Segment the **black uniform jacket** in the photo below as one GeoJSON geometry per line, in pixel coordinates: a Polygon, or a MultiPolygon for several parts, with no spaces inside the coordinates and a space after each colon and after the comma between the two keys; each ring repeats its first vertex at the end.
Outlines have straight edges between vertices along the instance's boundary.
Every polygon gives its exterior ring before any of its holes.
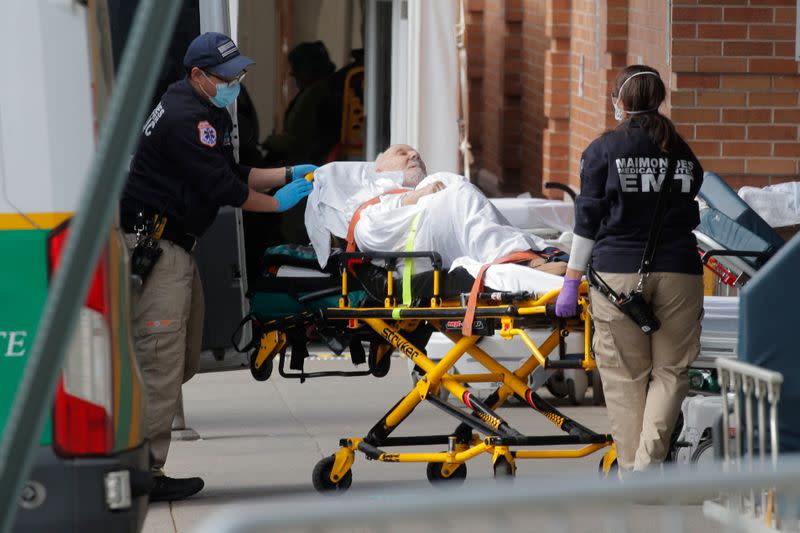
{"type": "Polygon", "coordinates": [[[198,237],[202,235],[212,223],[220,207],[226,205],[240,207],[248,196],[247,178],[251,167],[237,164],[234,158],[232,142],[232,121],[227,110],[218,108],[202,99],[192,88],[187,79],[171,84],[144,125],[137,150],[132,162],[129,176],[121,202],[121,211],[123,220],[132,218],[142,207],[149,213],[166,213],[167,225],[198,237]]]}
{"type": "Polygon", "coordinates": [[[669,157],[677,159],[675,174],[651,271],[698,274],[702,271],[693,230],[699,223],[699,207],[694,198],[702,185],[703,169],[686,142],[679,138],[669,154],[664,154],[633,118],[626,126],[595,139],[583,153],[581,161],[581,191],[576,200],[575,234],[596,241],[592,253],[592,267],[599,272],[630,273],[638,271],[653,219],[659,191],[665,177],[669,157]]]}

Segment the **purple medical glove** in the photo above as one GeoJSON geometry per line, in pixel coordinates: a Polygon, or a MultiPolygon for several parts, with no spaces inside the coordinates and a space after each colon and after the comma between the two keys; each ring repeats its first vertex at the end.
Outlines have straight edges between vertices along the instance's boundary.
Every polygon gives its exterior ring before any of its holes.
{"type": "Polygon", "coordinates": [[[581,280],[572,278],[565,278],[561,290],[557,299],[555,311],[557,316],[562,317],[571,317],[577,315],[577,308],[578,290],[581,280]]]}

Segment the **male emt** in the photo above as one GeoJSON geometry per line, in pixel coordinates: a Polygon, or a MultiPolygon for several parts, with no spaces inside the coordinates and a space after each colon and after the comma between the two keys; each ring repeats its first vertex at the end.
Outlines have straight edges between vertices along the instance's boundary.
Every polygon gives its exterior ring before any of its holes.
{"type": "Polygon", "coordinates": [[[135,346],[147,391],[147,432],[151,447],[154,487],[150,495],[150,501],[170,501],[183,499],[200,491],[204,485],[202,478],[175,479],[165,476],[163,470],[170,443],[171,425],[178,408],[181,386],[196,373],[201,346],[204,308],[203,290],[192,252],[196,242],[213,222],[220,207],[228,205],[255,212],[283,212],[308,195],[312,186],[303,176],[317,167],[309,165],[272,169],[246,167],[235,162],[232,141],[232,120],[227,109],[236,100],[245,71],[254,62],[240,53],[235,43],[227,36],[217,33],[204,33],[190,43],[184,58],[186,77],[170,86],[145,123],[120,206],[121,222],[129,248],[134,249],[142,236],[160,232],[160,255],[141,289],[136,289],[133,300],[133,323],[135,346]],[[273,197],[259,192],[278,187],[273,197]]]}

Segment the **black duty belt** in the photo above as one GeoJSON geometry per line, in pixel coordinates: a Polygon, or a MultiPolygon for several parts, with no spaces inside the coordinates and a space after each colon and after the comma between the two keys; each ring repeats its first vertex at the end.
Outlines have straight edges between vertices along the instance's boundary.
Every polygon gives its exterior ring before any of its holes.
{"type": "MultiPolygon", "coordinates": [[[[168,218],[160,238],[163,240],[167,240],[179,246],[189,253],[193,251],[197,242],[197,237],[178,228],[176,224],[171,224],[168,218]]],[[[136,233],[136,221],[134,217],[122,213],[120,217],[120,224],[123,230],[128,233],[136,233]]],[[[155,216],[145,211],[145,218],[151,219],[155,216]]]]}

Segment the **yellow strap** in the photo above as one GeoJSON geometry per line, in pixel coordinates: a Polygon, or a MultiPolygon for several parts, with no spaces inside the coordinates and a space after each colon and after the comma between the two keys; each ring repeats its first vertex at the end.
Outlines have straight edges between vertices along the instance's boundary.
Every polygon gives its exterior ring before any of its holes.
{"type": "Polygon", "coordinates": [[[392,309],[392,316],[393,320],[400,320],[401,318],[401,308],[397,307],[392,309]]]}
{"type": "MultiPolygon", "coordinates": [[[[414,271],[414,258],[405,258],[404,263],[403,281],[402,282],[403,285],[402,289],[403,297],[402,301],[404,306],[410,306],[412,298],[411,281],[414,271]]],[[[410,232],[407,241],[405,249],[406,252],[410,252],[414,251],[414,243],[417,231],[418,222],[422,212],[419,212],[412,221],[410,232]]]]}

